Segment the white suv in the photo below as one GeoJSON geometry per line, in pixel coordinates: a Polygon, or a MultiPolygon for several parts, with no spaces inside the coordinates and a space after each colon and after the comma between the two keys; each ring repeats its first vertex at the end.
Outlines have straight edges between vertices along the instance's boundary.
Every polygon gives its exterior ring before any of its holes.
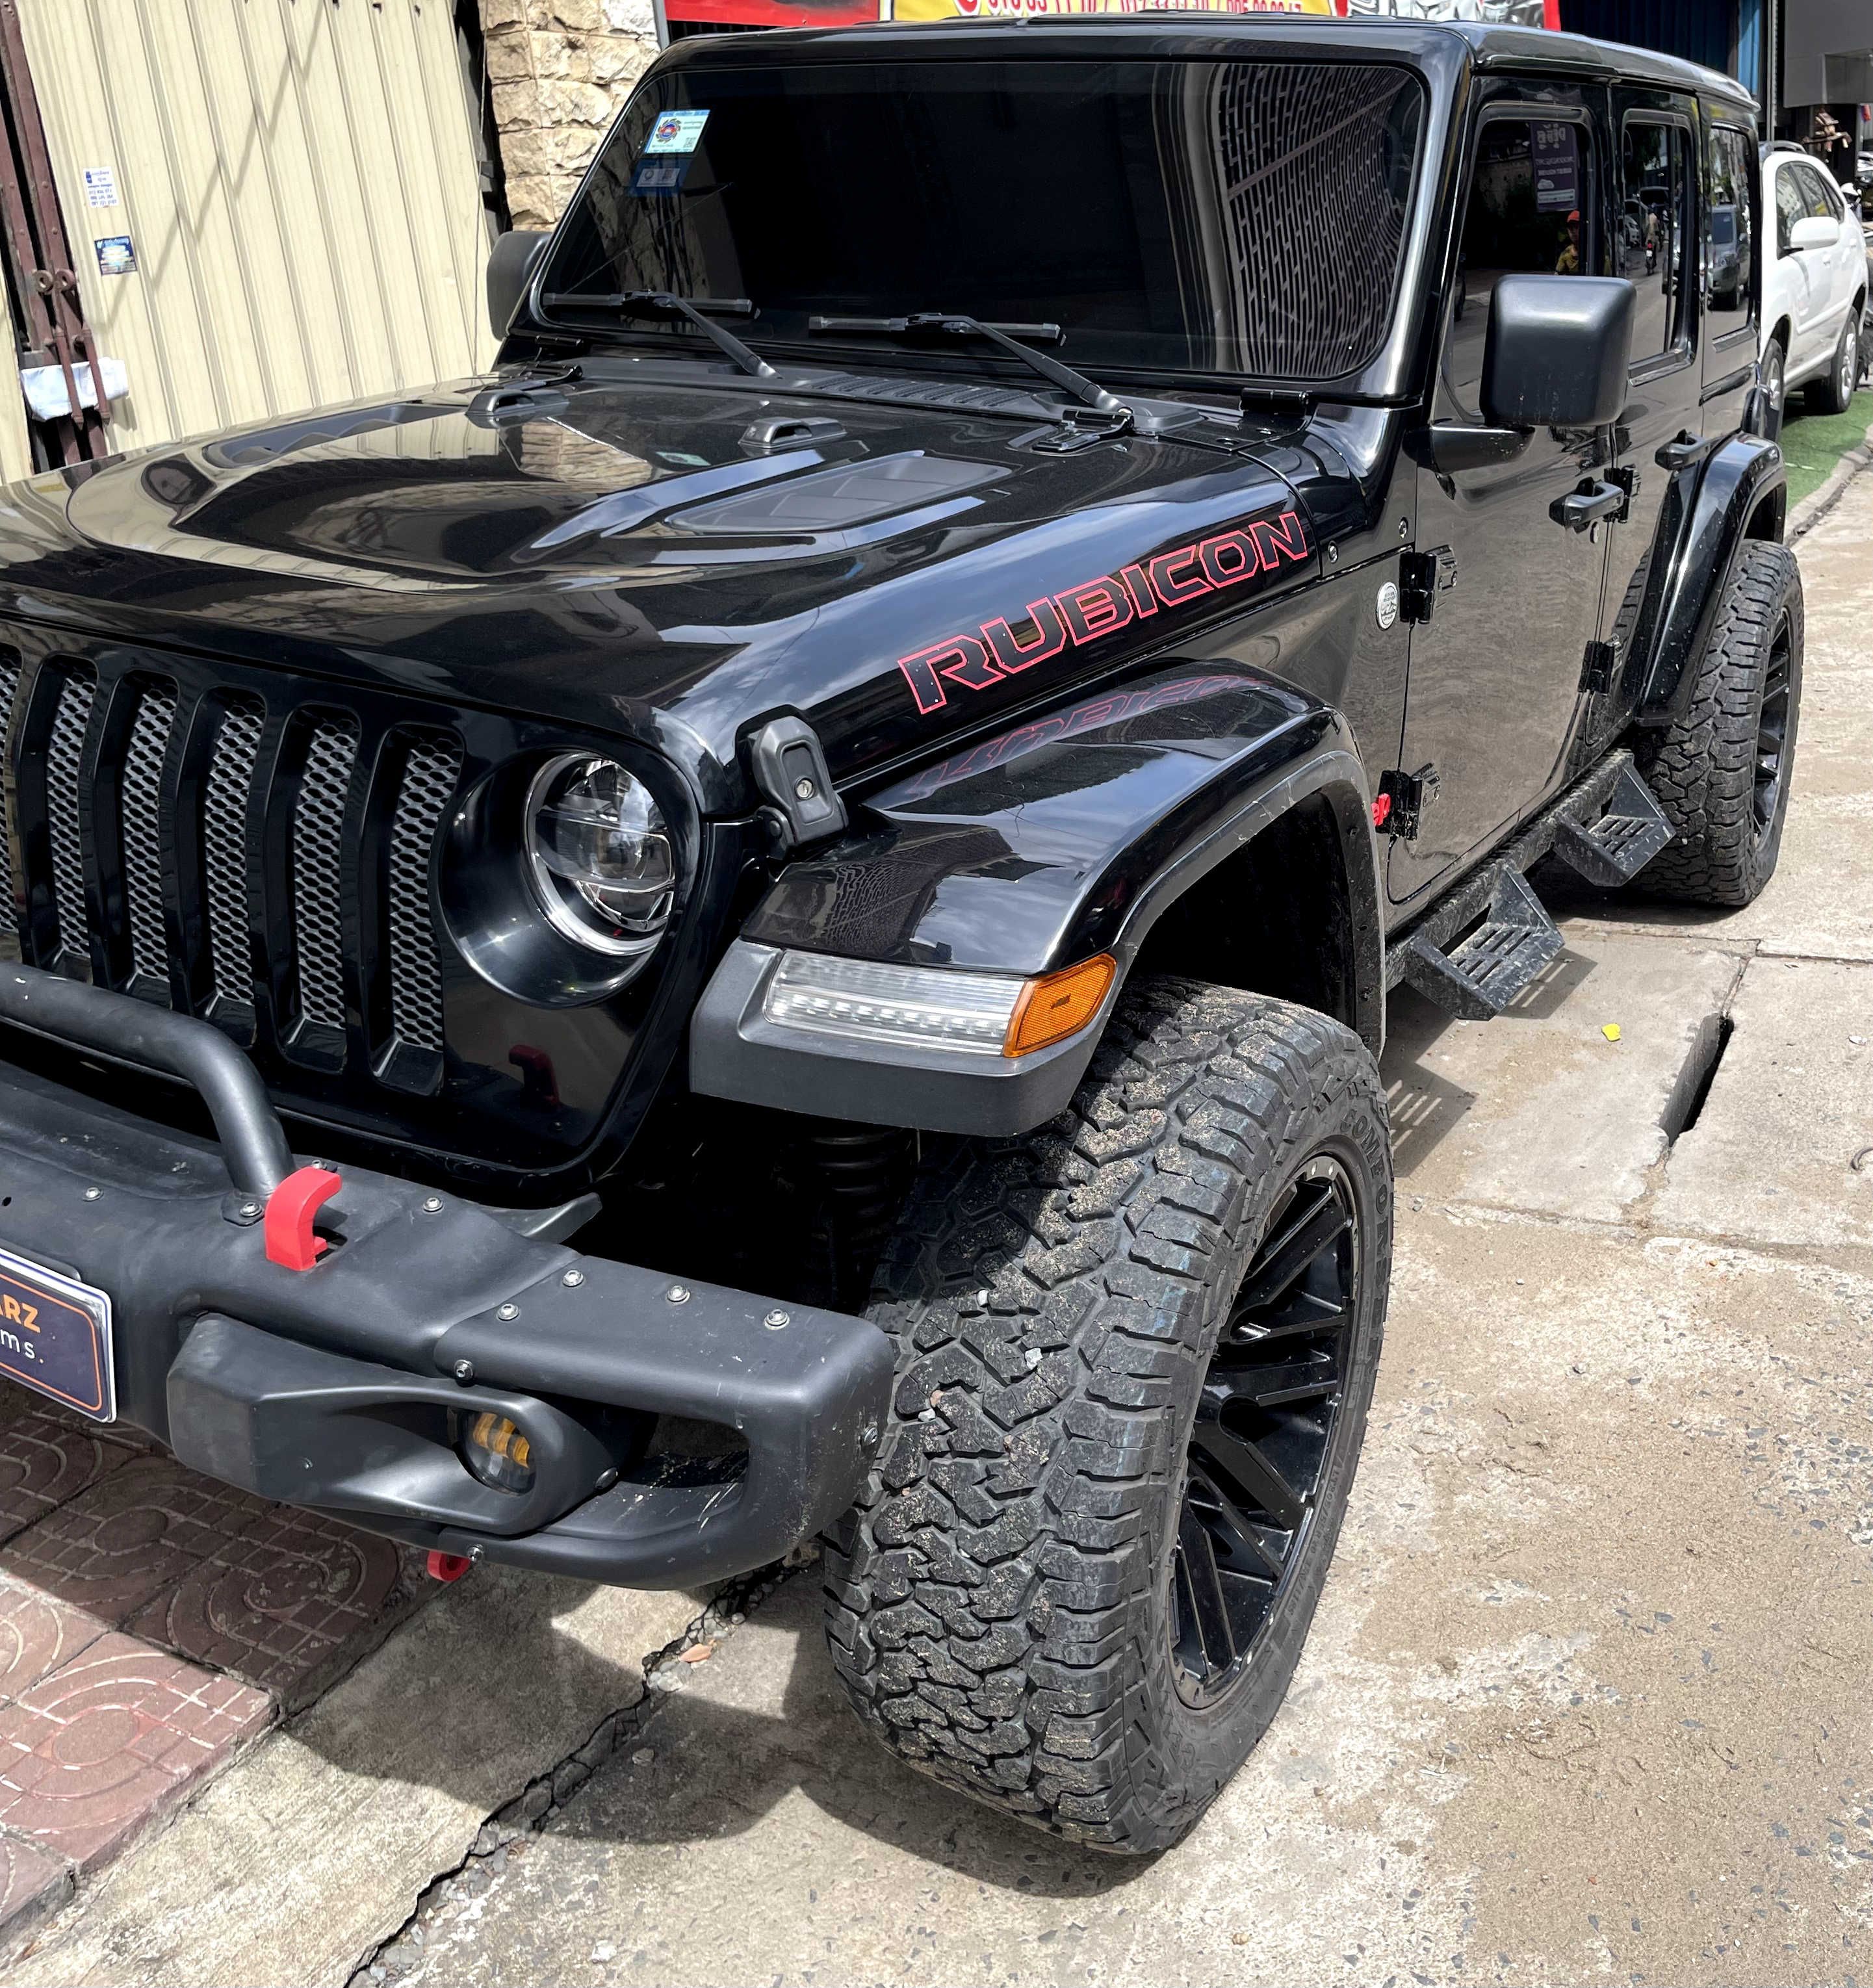
{"type": "Polygon", "coordinates": [[[1838,189],[1815,159],[1792,145],[1766,147],[1763,157],[1764,216],[1773,222],[1773,251],[1763,273],[1760,378],[1779,414],[1787,391],[1805,383],[1810,405],[1819,413],[1844,412],[1859,378],[1868,265],[1863,230],[1838,189]]]}

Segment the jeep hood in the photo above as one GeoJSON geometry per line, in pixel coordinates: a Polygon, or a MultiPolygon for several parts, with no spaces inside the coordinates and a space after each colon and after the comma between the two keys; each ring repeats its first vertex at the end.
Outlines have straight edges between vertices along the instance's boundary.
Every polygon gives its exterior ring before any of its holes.
{"type": "Polygon", "coordinates": [[[647,367],[636,377],[485,377],[46,474],[0,493],[0,614],[273,664],[634,735],[659,743],[690,769],[707,807],[742,802],[736,742],[752,720],[795,709],[816,725],[842,777],[1063,694],[1313,570],[1321,489],[1345,489],[1344,472],[1298,432],[1251,455],[1134,435],[1059,450],[1063,430],[1038,402],[1031,423],[1007,418],[1024,397],[999,388],[928,386],[919,405],[854,397],[776,393],[647,367]],[[1289,517],[1285,553],[1246,586],[1237,567],[1205,586],[1200,547],[1232,527],[1289,517]],[[985,624],[1009,624],[1038,660],[999,668],[982,646],[985,624]],[[1090,610],[1045,657],[1048,602],[1072,597],[1090,610]],[[924,690],[900,663],[923,654],[924,690]]]}

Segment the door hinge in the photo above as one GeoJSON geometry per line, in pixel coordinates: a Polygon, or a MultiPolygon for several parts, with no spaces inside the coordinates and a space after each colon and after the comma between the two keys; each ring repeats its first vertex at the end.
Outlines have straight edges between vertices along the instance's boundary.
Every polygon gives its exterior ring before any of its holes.
{"type": "Polygon", "coordinates": [[[1629,518],[1631,503],[1637,499],[1641,486],[1640,473],[1636,468],[1627,465],[1608,469],[1605,473],[1607,481],[1620,489],[1625,494],[1625,501],[1611,521],[1615,522],[1625,522],[1629,518]]]}
{"type": "Polygon", "coordinates": [[[1374,812],[1375,827],[1379,832],[1399,840],[1411,840],[1417,837],[1424,811],[1435,801],[1441,788],[1441,776],[1435,764],[1427,764],[1411,774],[1395,769],[1382,773],[1374,812]]]}
{"type": "Polygon", "coordinates": [[[1452,589],[1457,578],[1457,562],[1454,552],[1447,546],[1424,552],[1410,552],[1401,555],[1399,589],[1400,617],[1408,624],[1425,624],[1432,619],[1437,593],[1452,589]]]}
{"type": "Polygon", "coordinates": [[[1586,645],[1579,688],[1583,694],[1604,694],[1613,689],[1621,659],[1621,647],[1619,641],[1592,641],[1586,645]]]}

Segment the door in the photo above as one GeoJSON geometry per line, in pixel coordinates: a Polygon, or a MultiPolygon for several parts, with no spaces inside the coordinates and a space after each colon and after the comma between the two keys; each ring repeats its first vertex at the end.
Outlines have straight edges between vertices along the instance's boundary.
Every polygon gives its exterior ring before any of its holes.
{"type": "Polygon", "coordinates": [[[1660,519],[1671,477],[1658,455],[1682,435],[1702,434],[1703,373],[1699,356],[1702,225],[1695,103],[1662,93],[1615,91],[1614,105],[1621,143],[1621,218],[1615,242],[1614,272],[1631,280],[1637,292],[1628,397],[1615,434],[1612,480],[1625,484],[1628,496],[1622,515],[1610,528],[1605,638],[1612,652],[1603,658],[1586,736],[1596,736],[1595,717],[1619,710],[1621,681],[1657,553],[1660,519]]]}
{"type": "Polygon", "coordinates": [[[1703,433],[1727,434],[1739,424],[1746,394],[1754,379],[1758,331],[1754,296],[1760,232],[1753,195],[1759,181],[1754,133],[1740,125],[1718,123],[1707,134],[1707,194],[1704,219],[1703,433]]]}
{"type": "Polygon", "coordinates": [[[120,449],[419,385],[472,372],[492,353],[482,288],[488,244],[478,141],[450,5],[431,0],[19,0],[19,11],[89,323],[129,377],[112,434],[120,449]]]}
{"type": "Polygon", "coordinates": [[[1780,288],[1790,326],[1785,374],[1790,382],[1812,371],[1822,358],[1817,320],[1821,300],[1817,279],[1825,274],[1814,265],[1812,252],[1796,251],[1792,242],[1793,226],[1809,213],[1808,198],[1793,159],[1777,161],[1775,174],[1777,263],[1780,288]]]}
{"type": "Polygon", "coordinates": [[[1800,252],[1797,258],[1808,273],[1813,331],[1813,355],[1818,370],[1831,364],[1852,300],[1865,282],[1865,248],[1861,229],[1850,220],[1838,191],[1818,166],[1807,161],[1795,161],[1787,170],[1800,188],[1805,216],[1833,220],[1841,232],[1833,247],[1800,252]]]}
{"type": "MultiPolygon", "coordinates": [[[[1413,629],[1402,765],[1408,773],[1435,767],[1438,790],[1414,840],[1392,842],[1387,877],[1394,901],[1408,899],[1513,824],[1555,783],[1577,715],[1586,645],[1597,637],[1606,550],[1603,531],[1576,531],[1557,521],[1550,509],[1605,460],[1601,435],[1541,430],[1512,462],[1481,468],[1420,472],[1416,544],[1422,551],[1447,547],[1455,560],[1455,585],[1436,595],[1432,620],[1413,629]]],[[[1590,273],[1604,266],[1600,191],[1607,170],[1586,108],[1501,100],[1486,106],[1472,145],[1452,303],[1444,332],[1432,408],[1433,426],[1480,426],[1478,396],[1492,292],[1502,276],[1519,272],[1590,273]]]]}

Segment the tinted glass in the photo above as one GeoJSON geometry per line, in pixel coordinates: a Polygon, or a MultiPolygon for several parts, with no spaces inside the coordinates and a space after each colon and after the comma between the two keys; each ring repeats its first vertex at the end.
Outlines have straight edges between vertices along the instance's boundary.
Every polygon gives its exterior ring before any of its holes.
{"type": "Polygon", "coordinates": [[[1753,137],[1736,129],[1719,127],[1712,133],[1710,204],[1706,218],[1706,250],[1709,276],[1708,314],[1713,333],[1719,334],[1745,326],[1750,320],[1753,254],[1751,191],[1755,172],[1756,144],[1753,137]]]}
{"type": "Polygon", "coordinates": [[[1800,162],[1787,170],[1798,181],[1800,189],[1803,212],[1808,217],[1841,219],[1844,211],[1837,192],[1817,167],[1800,162]]]}
{"type": "Polygon", "coordinates": [[[1688,134],[1681,127],[1629,119],[1623,129],[1622,194],[1615,244],[1615,273],[1632,280],[1638,293],[1631,353],[1635,363],[1665,352],[1679,336],[1679,306],[1682,296],[1685,238],[1685,217],[1688,194],[1688,134]]]}
{"type": "Polygon", "coordinates": [[[1791,232],[1794,222],[1804,217],[1807,211],[1800,182],[1794,169],[1785,165],[1776,172],[1775,181],[1778,255],[1788,255],[1792,250],[1791,232]]]}
{"type": "MultiPolygon", "coordinates": [[[[1076,367],[1303,380],[1332,378],[1372,357],[1390,324],[1423,116],[1422,85],[1388,64],[1035,60],[810,65],[791,63],[669,74],[632,101],[607,142],[541,287],[561,298],[548,315],[585,328],[621,321],[605,296],[648,288],[753,302],[759,315],[735,326],[757,348],[785,341],[837,354],[839,339],[808,334],[809,316],[943,311],[1063,329],[1058,353],[1076,367]]],[[[632,330],[694,343],[695,332],[636,316],[632,330]]]]}
{"type": "Polygon", "coordinates": [[[1445,384],[1466,411],[1476,415],[1492,292],[1501,276],[1518,273],[1592,274],[1596,266],[1582,217],[1591,215],[1591,137],[1586,125],[1505,118],[1486,123],[1480,133],[1469,178],[1455,301],[1444,360],[1445,384]]]}

